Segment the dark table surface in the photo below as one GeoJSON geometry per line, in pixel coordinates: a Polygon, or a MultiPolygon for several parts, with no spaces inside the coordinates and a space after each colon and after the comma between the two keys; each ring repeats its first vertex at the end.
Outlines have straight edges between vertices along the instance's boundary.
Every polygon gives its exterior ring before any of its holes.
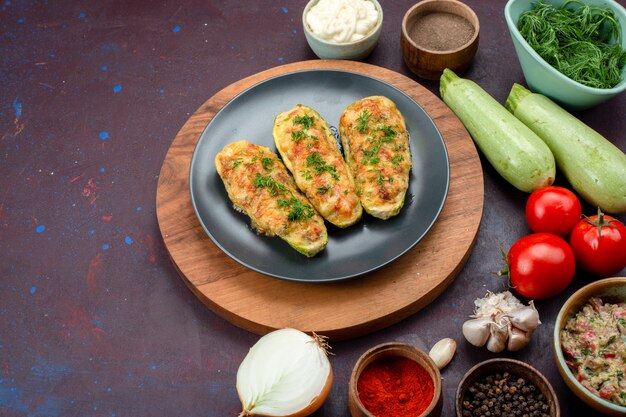
{"type": "MultiPolygon", "coordinates": [[[[0,13],[0,392],[0,416],[235,416],[241,411],[234,384],[239,363],[259,336],[235,327],[207,309],[183,283],[169,259],[160,235],[155,214],[155,196],[160,167],[172,140],[185,121],[207,99],[227,85],[249,75],[285,63],[315,59],[302,34],[301,14],[306,1],[82,1],[63,2],[3,0],[0,13]]],[[[454,337],[458,343],[458,353],[443,373],[444,416],[452,416],[456,386],[465,372],[481,360],[502,356],[520,359],[543,371],[557,392],[564,416],[590,416],[595,414],[571,393],[558,374],[552,355],[552,334],[555,316],[566,297],[593,278],[579,272],[565,293],[537,304],[543,322],[529,345],[519,353],[495,355],[466,343],[461,334],[461,324],[472,312],[474,298],[507,288],[505,281],[492,273],[501,267],[500,247],[506,248],[529,231],[522,214],[527,194],[516,191],[483,160],[485,201],[480,231],[470,259],[450,287],[427,308],[391,327],[354,340],[332,343],[335,379],[330,396],[315,416],[347,416],[347,379],[356,360],[365,350],[381,342],[404,341],[426,350],[442,337],[454,337]]],[[[482,23],[479,51],[465,76],[477,82],[502,103],[514,82],[525,83],[503,18],[504,1],[468,1],[482,23]]],[[[366,61],[411,76],[437,95],[438,85],[412,76],[402,59],[398,43],[402,15],[414,2],[381,0],[385,16],[380,44],[366,61]]],[[[626,94],[576,115],[626,151],[626,94]]],[[[560,175],[556,184],[569,186],[560,175]]],[[[585,212],[592,215],[593,209],[585,204],[585,212]]]]}

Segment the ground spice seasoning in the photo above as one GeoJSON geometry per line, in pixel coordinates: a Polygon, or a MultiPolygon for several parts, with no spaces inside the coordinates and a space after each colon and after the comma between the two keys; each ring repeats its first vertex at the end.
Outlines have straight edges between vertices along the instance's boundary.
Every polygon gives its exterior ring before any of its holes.
{"type": "Polygon", "coordinates": [[[462,17],[451,13],[443,12],[433,12],[422,15],[418,18],[408,30],[409,37],[413,39],[415,43],[430,50],[441,51],[445,51],[454,50],[466,44],[473,37],[475,29],[469,21],[462,17]]]}
{"type": "Polygon", "coordinates": [[[362,372],[357,383],[357,389],[360,400],[368,411],[378,417],[416,416],[422,413],[430,404],[434,395],[434,384],[431,377],[424,367],[412,360],[401,356],[394,356],[375,360],[366,367],[362,372]]]}

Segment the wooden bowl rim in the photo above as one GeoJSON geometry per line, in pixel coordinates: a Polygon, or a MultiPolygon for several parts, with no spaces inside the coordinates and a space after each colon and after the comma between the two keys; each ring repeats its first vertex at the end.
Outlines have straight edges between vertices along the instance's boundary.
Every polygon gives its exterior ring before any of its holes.
{"type": "Polygon", "coordinates": [[[410,45],[414,48],[421,51],[427,52],[434,55],[440,55],[444,56],[459,52],[470,48],[478,40],[480,29],[480,23],[478,17],[472,8],[465,3],[455,0],[423,0],[410,7],[404,15],[401,26],[401,34],[410,45]],[[428,49],[418,44],[409,36],[407,28],[408,20],[413,14],[415,10],[422,8],[433,3],[446,3],[453,4],[461,9],[468,11],[472,19],[467,19],[474,28],[474,34],[466,43],[455,49],[442,51],[428,49]]]}
{"type": "Polygon", "coordinates": [[[507,364],[515,367],[524,369],[529,372],[536,375],[543,385],[543,387],[536,387],[540,389],[544,395],[546,390],[549,394],[550,398],[550,403],[554,404],[555,415],[550,417],[560,417],[560,407],[558,398],[552,386],[545,376],[538,370],[530,364],[515,359],[507,358],[493,358],[481,362],[475,365],[466,372],[458,384],[455,397],[455,416],[461,416],[462,414],[460,406],[464,392],[462,388],[469,379],[476,376],[476,380],[482,373],[479,371],[487,370],[494,365],[501,364],[507,364]]]}
{"type": "Polygon", "coordinates": [[[609,412],[613,414],[616,413],[626,415],[626,407],[615,404],[596,396],[584,387],[580,383],[571,373],[565,362],[560,339],[560,332],[563,328],[567,320],[580,310],[591,296],[601,294],[603,290],[613,287],[626,286],[626,277],[609,277],[592,282],[582,287],[572,294],[564,303],[559,312],[555,321],[553,336],[553,343],[554,355],[560,375],[570,390],[588,405],[597,410],[605,413],[609,412]]]}
{"type": "Polygon", "coordinates": [[[361,373],[369,364],[382,357],[401,356],[413,360],[425,368],[433,380],[434,388],[434,393],[430,405],[419,415],[413,417],[427,417],[436,407],[442,395],[442,390],[441,375],[437,366],[427,353],[411,344],[400,342],[387,342],[375,346],[369,349],[360,356],[356,362],[351,373],[349,384],[349,401],[353,402],[366,417],[376,417],[367,410],[360,400],[357,388],[357,383],[361,373]],[[401,354],[408,351],[413,353],[425,363],[421,363],[413,358],[401,354]],[[387,353],[398,350],[392,354],[387,353]]]}

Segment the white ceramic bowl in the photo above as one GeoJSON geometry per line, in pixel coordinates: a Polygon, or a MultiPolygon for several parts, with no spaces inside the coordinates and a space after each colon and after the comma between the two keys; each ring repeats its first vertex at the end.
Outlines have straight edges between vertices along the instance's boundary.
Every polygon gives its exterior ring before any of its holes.
{"type": "Polygon", "coordinates": [[[324,40],[320,38],[312,32],[310,27],[306,22],[306,15],[313,6],[317,4],[319,0],[311,0],[305,7],[302,16],[302,23],[305,36],[310,47],[317,56],[322,59],[333,59],[360,60],[366,58],[376,46],[381,33],[383,18],[383,10],[377,0],[367,0],[373,3],[378,13],[378,20],[374,28],[368,35],[361,39],[356,41],[345,43],[335,43],[324,40]]]}
{"type": "MultiPolygon", "coordinates": [[[[531,9],[536,0],[509,0],[505,7],[505,17],[524,76],[531,90],[544,95],[570,110],[581,110],[590,108],[603,102],[626,90],[626,65],[622,70],[621,80],[615,87],[607,89],[592,88],[577,82],[565,76],[549,64],[535,52],[522,36],[517,28],[518,19],[523,12],[531,9]]],[[[621,44],[622,48],[626,48],[626,10],[617,1],[609,0],[581,0],[586,4],[611,8],[618,18],[622,34],[621,44]]],[[[558,7],[563,4],[566,0],[546,0],[546,2],[558,7]]]]}

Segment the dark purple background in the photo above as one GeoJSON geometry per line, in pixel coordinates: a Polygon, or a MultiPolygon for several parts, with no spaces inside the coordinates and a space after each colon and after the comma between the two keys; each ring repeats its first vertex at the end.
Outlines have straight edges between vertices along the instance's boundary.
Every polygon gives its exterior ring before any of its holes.
{"type": "MultiPolygon", "coordinates": [[[[0,15],[0,416],[235,416],[241,411],[234,384],[238,365],[258,336],[231,325],[208,310],[185,286],[170,262],[160,236],[155,213],[155,195],[160,167],[171,141],[190,115],[218,90],[243,77],[285,63],[315,59],[303,36],[300,16],[306,1],[66,1],[62,2],[2,0],[0,15]]],[[[442,337],[455,337],[460,347],[452,363],[444,371],[444,416],[452,416],[456,386],[465,371],[481,360],[498,356],[466,344],[461,334],[461,324],[472,312],[474,299],[505,288],[506,282],[492,273],[501,268],[500,247],[506,248],[529,231],[522,212],[527,196],[508,184],[483,160],[485,179],[485,204],[481,227],[471,259],[452,285],[433,304],[397,325],[356,340],[333,343],[334,384],[328,400],[314,416],[347,416],[347,384],[354,362],[367,349],[383,341],[406,341],[426,350],[442,337]]],[[[481,20],[480,48],[467,75],[503,103],[513,82],[524,82],[503,17],[504,1],[468,1],[481,20]]],[[[564,417],[594,415],[566,388],[554,365],[551,343],[554,318],[567,296],[591,279],[580,273],[565,293],[553,299],[536,303],[543,321],[528,347],[516,354],[503,354],[532,364],[545,373],[557,391],[564,417]]],[[[401,16],[414,2],[381,0],[385,15],[381,40],[367,62],[412,76],[403,62],[398,44],[401,16]]],[[[577,116],[626,150],[626,94],[577,116]]],[[[416,80],[438,95],[437,83],[416,80]]],[[[560,175],[557,184],[567,185],[560,175]]]]}

